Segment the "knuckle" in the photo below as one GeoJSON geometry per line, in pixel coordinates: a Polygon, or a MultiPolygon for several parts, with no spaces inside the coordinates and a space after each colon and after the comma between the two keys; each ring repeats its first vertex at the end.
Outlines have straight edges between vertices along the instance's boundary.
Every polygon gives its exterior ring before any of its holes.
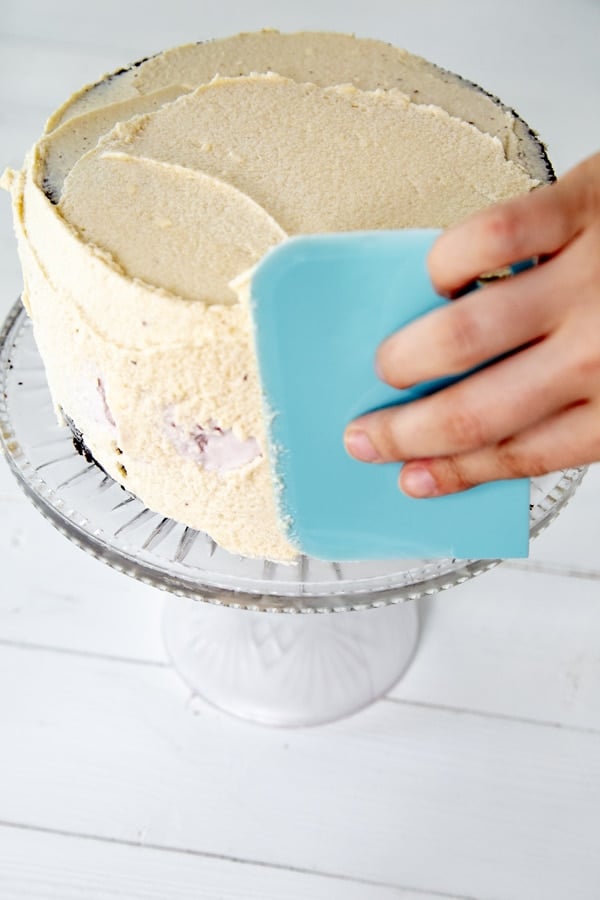
{"type": "Polygon", "coordinates": [[[600,381],[600,352],[595,339],[595,329],[590,331],[585,335],[579,333],[580,324],[574,323],[570,334],[566,334],[566,350],[563,350],[563,361],[561,367],[561,385],[570,393],[580,391],[584,394],[591,390],[594,390],[600,381]]]}
{"type": "Polygon", "coordinates": [[[443,471],[439,473],[438,480],[443,482],[447,489],[453,492],[459,492],[467,490],[475,486],[477,482],[473,477],[469,475],[468,470],[458,457],[448,457],[444,462],[443,471]]]}
{"type": "Polygon", "coordinates": [[[482,357],[482,345],[483,337],[479,321],[472,311],[457,305],[449,309],[445,324],[441,330],[439,350],[447,369],[446,374],[466,369],[481,361],[482,357]]]}
{"type": "Polygon", "coordinates": [[[600,211],[600,154],[596,154],[582,162],[571,174],[577,178],[577,183],[579,188],[578,195],[578,206],[586,219],[595,219],[600,211]]]}
{"type": "Polygon", "coordinates": [[[377,417],[375,439],[375,444],[383,461],[394,461],[407,459],[403,445],[401,428],[396,421],[397,417],[394,410],[392,409],[382,413],[377,417]]]}
{"type": "MultiPolygon", "coordinates": [[[[594,422],[591,426],[584,442],[574,440],[570,441],[565,452],[566,465],[575,466],[597,463],[600,459],[600,429],[594,422]]],[[[596,413],[598,416],[599,409],[596,413]]]]}
{"type": "Polygon", "coordinates": [[[592,353],[586,353],[577,359],[573,360],[572,366],[573,374],[577,383],[583,387],[598,383],[600,380],[600,355],[592,353]]]}
{"type": "Polygon", "coordinates": [[[510,261],[518,258],[523,244],[523,218],[511,204],[492,209],[488,213],[484,228],[488,239],[497,254],[510,261]]]}
{"type": "Polygon", "coordinates": [[[445,429],[446,437],[455,449],[455,452],[481,448],[488,443],[487,429],[484,422],[479,413],[467,408],[455,408],[446,423],[445,429]]]}
{"type": "MultiPolygon", "coordinates": [[[[597,430],[593,431],[590,436],[590,451],[588,455],[588,462],[595,462],[600,461],[600,428],[597,428],[597,430]]],[[[572,457],[578,461],[574,464],[580,464],[579,461],[581,458],[581,448],[577,447],[572,457]]]]}
{"type": "Polygon", "coordinates": [[[542,454],[528,453],[527,457],[520,453],[513,438],[499,444],[497,457],[498,461],[498,478],[510,478],[535,477],[547,474],[550,470],[542,454]]]}

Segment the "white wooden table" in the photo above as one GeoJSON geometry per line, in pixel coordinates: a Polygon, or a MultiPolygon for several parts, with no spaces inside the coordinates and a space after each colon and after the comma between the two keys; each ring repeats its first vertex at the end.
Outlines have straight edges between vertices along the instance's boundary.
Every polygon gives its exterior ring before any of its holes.
{"type": "MultiPolygon", "coordinates": [[[[598,900],[600,892],[600,469],[593,469],[568,510],[535,544],[530,561],[507,565],[422,605],[424,632],[416,661],[390,696],[354,718],[324,727],[288,732],[240,723],[192,699],[166,662],[159,631],[163,596],[100,565],[60,537],[23,498],[2,461],[0,471],[0,896],[4,900],[197,900],[201,898],[272,898],[445,900],[598,900]]],[[[559,173],[600,146],[600,4],[595,0],[556,2],[400,0],[275,2],[151,3],[4,0],[0,22],[0,164],[18,165],[49,112],[80,84],[167,45],[262,27],[336,29],[389,39],[476,80],[511,104],[543,135],[559,173]]],[[[21,287],[6,197],[0,208],[0,314],[5,314],[21,287]]]]}

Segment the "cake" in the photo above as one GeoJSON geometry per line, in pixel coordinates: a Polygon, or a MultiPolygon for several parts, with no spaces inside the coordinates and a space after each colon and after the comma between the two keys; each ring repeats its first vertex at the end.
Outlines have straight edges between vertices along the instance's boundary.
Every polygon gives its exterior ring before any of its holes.
{"type": "Polygon", "coordinates": [[[151,509],[207,533],[229,552],[291,562],[298,551],[289,541],[277,505],[249,310],[244,294],[235,292],[241,276],[287,235],[365,229],[449,226],[473,211],[524,192],[553,178],[542,144],[514,112],[472,84],[402,50],[377,41],[336,34],[263,32],[172,49],[108,76],[78,92],[51,116],[20,172],[6,171],[2,183],[11,190],[24,285],[23,301],[31,318],[57,412],[72,428],[80,449],[151,509]]]}

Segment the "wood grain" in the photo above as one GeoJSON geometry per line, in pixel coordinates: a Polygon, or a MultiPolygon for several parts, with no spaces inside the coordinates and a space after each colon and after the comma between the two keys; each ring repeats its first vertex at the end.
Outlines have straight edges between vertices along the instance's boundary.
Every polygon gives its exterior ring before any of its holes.
{"type": "Polygon", "coordinates": [[[332,876],[320,876],[294,870],[196,854],[152,849],[147,847],[0,825],[0,896],[16,900],[111,900],[203,900],[307,900],[383,900],[463,900],[448,894],[419,892],[332,876]]]}
{"type": "Polygon", "coordinates": [[[600,867],[596,838],[600,830],[600,736],[529,724],[385,702],[352,719],[322,728],[289,732],[247,726],[188,699],[176,677],[165,669],[6,648],[0,651],[0,712],[4,729],[0,753],[0,811],[2,820],[160,847],[222,855],[387,884],[470,897],[596,898],[600,867]]]}

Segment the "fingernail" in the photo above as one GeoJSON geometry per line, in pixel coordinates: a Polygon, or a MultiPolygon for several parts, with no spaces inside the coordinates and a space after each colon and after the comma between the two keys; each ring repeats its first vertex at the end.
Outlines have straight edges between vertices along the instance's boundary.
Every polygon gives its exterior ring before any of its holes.
{"type": "Polygon", "coordinates": [[[438,486],[433,476],[429,470],[422,466],[412,466],[405,469],[402,475],[401,483],[401,487],[404,492],[416,498],[424,498],[433,496],[438,493],[438,486]]]}
{"type": "Polygon", "coordinates": [[[345,445],[349,454],[360,461],[369,462],[373,462],[377,460],[379,456],[366,432],[355,429],[347,432],[345,436],[345,445]]]}

